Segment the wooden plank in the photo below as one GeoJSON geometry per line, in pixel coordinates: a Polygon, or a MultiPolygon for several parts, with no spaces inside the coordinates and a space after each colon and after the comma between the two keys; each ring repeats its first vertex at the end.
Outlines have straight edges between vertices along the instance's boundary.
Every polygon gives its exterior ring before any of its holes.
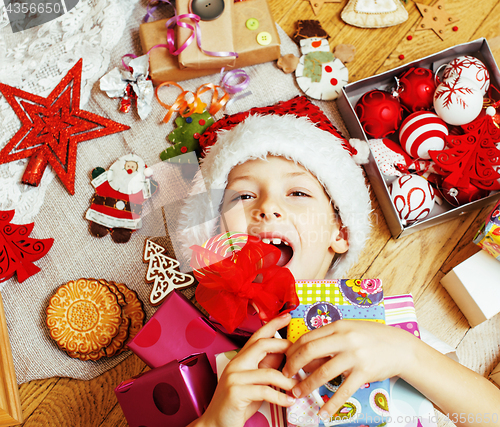
{"type": "Polygon", "coordinates": [[[7,426],[20,424],[23,420],[23,416],[21,404],[12,355],[2,298],[0,293],[0,426],[7,426]]]}
{"type": "MultiPolygon", "coordinates": [[[[143,372],[146,366],[136,355],[132,354],[120,364],[98,377],[89,381],[75,380],[67,378],[61,378],[52,388],[35,410],[27,419],[23,425],[27,427],[52,426],[99,426],[118,403],[113,389],[123,381],[143,372]]],[[[117,413],[124,419],[122,411],[117,413]]]]}

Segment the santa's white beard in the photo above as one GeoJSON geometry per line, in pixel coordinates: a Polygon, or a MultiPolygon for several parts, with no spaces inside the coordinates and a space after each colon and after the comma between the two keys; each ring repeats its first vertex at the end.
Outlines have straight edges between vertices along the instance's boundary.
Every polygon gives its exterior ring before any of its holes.
{"type": "Polygon", "coordinates": [[[143,173],[141,173],[141,168],[137,171],[130,174],[123,168],[123,164],[119,165],[115,163],[110,168],[108,172],[108,181],[110,185],[113,189],[117,191],[128,195],[137,193],[143,190],[145,182],[145,178],[143,173]]]}

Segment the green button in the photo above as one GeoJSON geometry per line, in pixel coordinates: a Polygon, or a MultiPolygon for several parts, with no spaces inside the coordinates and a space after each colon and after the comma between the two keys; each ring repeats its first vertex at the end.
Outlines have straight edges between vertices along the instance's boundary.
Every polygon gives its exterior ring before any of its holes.
{"type": "Polygon", "coordinates": [[[250,30],[254,30],[258,29],[259,25],[259,21],[257,19],[253,18],[249,18],[246,22],[246,27],[250,30]]]}
{"type": "Polygon", "coordinates": [[[260,32],[257,36],[257,41],[260,45],[265,46],[270,44],[272,40],[272,37],[270,33],[266,32],[260,32]]]}

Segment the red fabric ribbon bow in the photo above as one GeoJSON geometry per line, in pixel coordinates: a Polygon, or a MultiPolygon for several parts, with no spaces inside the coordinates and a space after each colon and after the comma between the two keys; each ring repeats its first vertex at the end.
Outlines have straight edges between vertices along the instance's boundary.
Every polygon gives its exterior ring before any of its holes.
{"type": "Polygon", "coordinates": [[[263,243],[257,237],[249,236],[246,244],[238,251],[232,252],[231,256],[224,258],[205,248],[196,245],[191,247],[193,254],[191,265],[199,282],[196,292],[196,298],[198,302],[208,313],[231,333],[244,321],[247,315],[247,308],[250,303],[257,311],[261,320],[268,321],[281,313],[288,312],[296,308],[299,302],[295,289],[295,280],[290,270],[276,265],[281,255],[280,250],[272,245],[263,243]],[[203,258],[215,263],[205,265],[198,265],[197,259],[203,258]]]}

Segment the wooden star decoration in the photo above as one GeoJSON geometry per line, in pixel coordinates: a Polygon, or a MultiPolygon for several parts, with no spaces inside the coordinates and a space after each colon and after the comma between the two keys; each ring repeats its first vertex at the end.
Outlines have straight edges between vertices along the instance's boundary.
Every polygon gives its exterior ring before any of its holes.
{"type": "Polygon", "coordinates": [[[21,121],[21,127],[18,131],[0,152],[0,164],[6,163],[30,157],[22,179],[22,183],[34,186],[39,185],[46,167],[50,164],[70,194],[74,194],[74,187],[77,151],[77,143],[129,129],[129,127],[87,111],[80,110],[80,95],[82,64],[81,58],[46,98],[0,83],[0,91],[21,121]]]}
{"type": "Polygon", "coordinates": [[[342,0],[306,0],[310,2],[312,8],[315,15],[318,15],[322,7],[325,3],[341,3],[342,0]]]}
{"type": "Polygon", "coordinates": [[[444,39],[445,26],[460,20],[453,17],[444,10],[444,0],[439,0],[432,6],[431,6],[415,2],[416,5],[423,17],[417,26],[416,30],[425,30],[432,29],[439,38],[444,39]]]}

